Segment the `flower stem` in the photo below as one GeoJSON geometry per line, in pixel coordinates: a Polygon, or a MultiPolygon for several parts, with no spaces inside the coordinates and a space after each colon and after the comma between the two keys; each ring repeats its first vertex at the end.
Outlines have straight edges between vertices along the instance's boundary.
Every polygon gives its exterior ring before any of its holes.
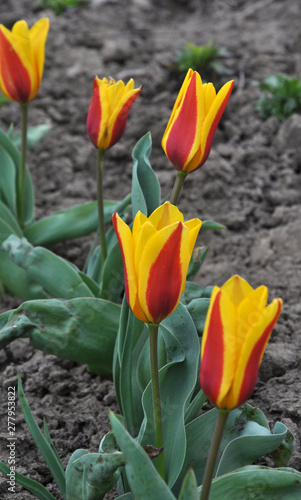
{"type": "Polygon", "coordinates": [[[186,172],[178,171],[174,186],[170,197],[170,203],[174,205],[176,205],[180,192],[181,189],[187,174],[186,172]]]}
{"type": "Polygon", "coordinates": [[[24,227],[25,217],[25,168],[26,160],[27,138],[27,107],[28,109],[27,103],[20,103],[21,113],[21,159],[19,175],[18,184],[18,212],[20,224],[22,228],[24,227]]]}
{"type": "Polygon", "coordinates": [[[225,427],[229,412],[228,410],[219,410],[218,413],[217,420],[208,458],[204,475],[202,487],[200,500],[208,500],[210,492],[216,461],[221,441],[225,427]]]}
{"type": "Polygon", "coordinates": [[[103,162],[105,150],[98,149],[98,153],[97,174],[97,191],[98,213],[99,225],[100,241],[101,249],[102,265],[104,265],[107,255],[107,251],[105,231],[104,207],[103,192],[102,172],[103,170],[103,162]]]}
{"type": "MultiPolygon", "coordinates": [[[[162,415],[161,409],[160,388],[159,378],[158,357],[158,330],[159,326],[155,324],[149,324],[150,344],[151,377],[152,381],[153,409],[154,419],[156,448],[164,448],[163,432],[162,415]]],[[[165,480],[164,450],[157,458],[157,469],[162,478],[165,480]]]]}

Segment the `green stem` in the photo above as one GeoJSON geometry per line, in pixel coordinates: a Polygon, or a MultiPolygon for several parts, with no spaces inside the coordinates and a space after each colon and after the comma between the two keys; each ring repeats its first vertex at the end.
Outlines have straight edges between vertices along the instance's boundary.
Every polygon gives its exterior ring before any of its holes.
{"type": "Polygon", "coordinates": [[[107,255],[107,251],[105,229],[104,209],[103,190],[102,174],[103,168],[103,162],[105,151],[100,149],[98,151],[97,176],[97,190],[98,212],[99,226],[100,238],[102,265],[104,265],[107,255]]]}
{"type": "MultiPolygon", "coordinates": [[[[153,409],[154,419],[156,448],[164,448],[163,432],[162,415],[161,409],[160,386],[159,379],[158,356],[158,330],[159,326],[155,324],[149,324],[150,344],[151,377],[152,381],[153,409]]],[[[157,469],[162,478],[165,480],[164,450],[157,458],[157,469]]]]}
{"type": "Polygon", "coordinates": [[[21,113],[21,128],[22,126],[21,133],[21,159],[19,175],[18,182],[18,212],[20,224],[22,228],[24,227],[25,215],[25,167],[26,161],[27,139],[27,107],[28,109],[27,103],[20,103],[21,113]]]}
{"type": "Polygon", "coordinates": [[[228,410],[219,410],[217,420],[208,458],[204,475],[202,487],[200,500],[208,500],[210,492],[216,461],[221,441],[225,427],[229,412],[228,410]]]}
{"type": "Polygon", "coordinates": [[[180,192],[181,189],[187,174],[186,172],[178,171],[174,186],[170,197],[170,203],[174,205],[176,205],[180,192]]]}

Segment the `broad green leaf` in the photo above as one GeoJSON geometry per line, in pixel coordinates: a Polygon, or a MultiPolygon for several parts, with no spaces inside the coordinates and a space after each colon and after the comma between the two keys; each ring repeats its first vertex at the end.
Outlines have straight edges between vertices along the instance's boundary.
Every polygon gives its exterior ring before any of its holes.
{"type": "Polygon", "coordinates": [[[127,430],[135,437],[138,433],[143,417],[141,402],[142,391],[139,386],[136,377],[136,369],[141,349],[148,339],[148,333],[146,325],[136,317],[134,315],[129,308],[125,297],[123,301],[117,338],[114,353],[113,373],[117,399],[120,411],[124,418],[127,430]]]}
{"type": "Polygon", "coordinates": [[[11,157],[5,149],[0,145],[0,173],[1,171],[0,180],[0,195],[1,199],[7,206],[13,214],[17,214],[16,207],[16,168],[14,163],[11,157]]]}
{"type": "Polygon", "coordinates": [[[107,492],[113,488],[117,482],[120,475],[120,468],[125,462],[123,453],[119,451],[112,453],[90,453],[86,450],[80,450],[73,453],[69,460],[66,470],[66,489],[67,493],[66,500],[72,500],[85,498],[88,500],[102,500],[107,492]]]}
{"type": "MultiPolygon", "coordinates": [[[[221,476],[213,480],[210,495],[210,500],[249,500],[253,498],[257,500],[299,500],[301,497],[301,473],[291,469],[272,469],[265,467],[254,467],[252,468],[246,467],[227,475],[221,476]]],[[[197,492],[201,493],[201,487],[199,487],[197,492]]]]}
{"type": "Polygon", "coordinates": [[[24,394],[22,386],[21,379],[19,374],[18,383],[18,393],[20,405],[27,425],[31,434],[41,453],[52,475],[65,499],[66,488],[65,479],[65,474],[60,461],[57,458],[57,453],[54,452],[43,434],[36,423],[32,415],[27,401],[24,394]]]}
{"type": "MultiPolygon", "coordinates": [[[[191,396],[194,390],[198,374],[199,358],[200,354],[199,341],[197,333],[191,318],[185,307],[180,303],[174,312],[162,322],[160,329],[166,344],[166,348],[171,345],[170,336],[174,337],[181,347],[182,353],[177,349],[173,353],[171,348],[168,352],[167,363],[159,370],[160,382],[164,443],[164,452],[167,484],[171,487],[175,482],[182,468],[185,456],[186,446],[186,436],[184,424],[186,410],[190,402],[191,396]]],[[[143,394],[144,421],[141,428],[139,439],[142,445],[155,443],[153,420],[153,413],[151,384],[149,384],[143,394]]]]}
{"type": "Polygon", "coordinates": [[[103,268],[102,274],[101,291],[101,296],[105,297],[114,302],[119,302],[124,288],[124,278],[123,263],[120,248],[118,241],[117,240],[115,245],[109,252],[103,268]]]}
{"type": "MultiPolygon", "coordinates": [[[[16,471],[15,472],[15,481],[26,489],[36,497],[40,500],[55,500],[55,498],[46,488],[36,481],[26,477],[16,471]]],[[[0,462],[0,471],[7,476],[10,472],[10,468],[4,463],[0,462]]]]}
{"type": "Polygon", "coordinates": [[[193,299],[206,298],[210,298],[211,296],[212,291],[213,287],[211,286],[203,287],[196,283],[191,282],[187,280],[185,289],[181,297],[181,302],[185,305],[187,306],[193,299]]]}
{"type": "Polygon", "coordinates": [[[6,251],[9,256],[14,263],[26,271],[30,279],[38,283],[49,297],[70,299],[77,297],[92,297],[93,294],[89,287],[85,284],[76,268],[60,257],[48,250],[42,247],[34,247],[24,238],[20,238],[12,235],[4,241],[2,245],[2,250],[6,251]]]}
{"type": "MultiPolygon", "coordinates": [[[[29,171],[27,167],[25,167],[25,226],[32,222],[34,215],[34,196],[33,187],[29,171]]],[[[14,164],[16,175],[16,183],[19,176],[20,168],[20,154],[13,143],[6,134],[5,134],[0,129],[0,145],[6,152],[11,158],[14,164]]]]}
{"type": "MultiPolygon", "coordinates": [[[[98,229],[98,221],[97,202],[89,202],[66,209],[55,213],[49,216],[34,222],[25,229],[25,237],[35,246],[40,245],[45,246],[86,235],[98,229]]],[[[127,195],[121,202],[109,201],[104,201],[104,211],[106,224],[111,223],[112,215],[115,211],[123,212],[130,202],[130,195],[127,195]]]]}
{"type": "Polygon", "coordinates": [[[253,421],[254,433],[252,436],[253,431],[251,427],[251,422],[249,422],[247,427],[243,431],[240,436],[230,442],[226,447],[220,460],[216,474],[218,476],[226,474],[242,467],[253,463],[259,457],[270,453],[278,448],[286,438],[287,431],[287,427],[279,422],[277,426],[275,426],[273,434],[263,434],[256,429],[257,424],[253,421]]]}
{"type": "Polygon", "coordinates": [[[197,298],[199,299],[194,299],[187,305],[187,309],[190,314],[192,318],[196,328],[199,336],[202,336],[208,309],[209,308],[210,298],[197,298]]]}
{"type": "MultiPolygon", "coordinates": [[[[27,148],[31,148],[38,142],[51,130],[52,126],[51,124],[42,124],[32,127],[30,127],[27,132],[27,148]]],[[[21,131],[14,131],[14,129],[11,129],[8,134],[9,137],[17,149],[21,149],[21,131]]]]}
{"type": "Polygon", "coordinates": [[[198,417],[205,404],[206,404],[207,398],[203,391],[200,389],[194,397],[191,402],[186,412],[185,417],[185,425],[192,421],[193,420],[198,417]]]}
{"type": "Polygon", "coordinates": [[[20,227],[15,217],[6,204],[0,201],[0,242],[4,241],[9,235],[14,234],[17,236],[22,237],[23,235],[20,227]]]}
{"type": "MultiPolygon", "coordinates": [[[[182,471],[174,487],[175,494],[179,491],[186,472],[192,466],[199,486],[202,482],[205,468],[217,418],[217,410],[214,409],[206,412],[186,425],[186,438],[187,442],[185,458],[182,471]]],[[[217,471],[219,462],[225,449],[230,442],[241,436],[250,436],[254,435],[263,438],[272,436],[265,418],[261,411],[246,404],[230,412],[225,429],[219,452],[216,468],[217,471]]],[[[257,457],[262,455],[261,450],[257,457]]]]}
{"type": "Polygon", "coordinates": [[[28,338],[33,346],[45,352],[50,353],[59,357],[86,364],[91,372],[108,376],[112,375],[112,368],[113,352],[119,324],[120,306],[104,300],[95,298],[79,298],[70,300],[60,300],[56,299],[28,301],[24,303],[18,308],[0,315],[0,349],[19,337],[28,338]]]}
{"type": "Polygon", "coordinates": [[[133,166],[132,189],[132,213],[134,218],[139,210],[143,213],[148,216],[160,205],[160,184],[151,166],[149,159],[152,145],[150,133],[146,133],[137,143],[133,151],[133,166]]]}
{"type": "Polygon", "coordinates": [[[149,457],[136,440],[132,438],[113,413],[111,413],[110,418],[111,424],[115,437],[120,449],[124,454],[126,461],[125,470],[130,486],[133,497],[138,499],[149,500],[175,500],[175,498],[153,465],[149,457]]]}
{"type": "Polygon", "coordinates": [[[23,300],[30,300],[48,298],[48,295],[45,291],[39,284],[30,278],[27,272],[12,261],[7,253],[0,250],[0,280],[10,294],[10,295],[19,297],[23,300]]]}
{"type": "Polygon", "coordinates": [[[184,479],[180,494],[178,500],[198,500],[197,484],[196,481],[195,475],[192,469],[189,469],[184,479]]]}

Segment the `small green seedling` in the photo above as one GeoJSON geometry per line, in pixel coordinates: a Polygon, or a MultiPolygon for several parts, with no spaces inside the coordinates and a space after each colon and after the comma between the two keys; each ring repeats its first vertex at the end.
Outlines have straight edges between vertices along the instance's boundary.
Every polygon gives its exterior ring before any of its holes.
{"type": "Polygon", "coordinates": [[[38,6],[44,9],[49,9],[53,10],[56,15],[60,15],[65,9],[69,8],[82,6],[83,4],[87,2],[87,0],[38,0],[38,6]]]}
{"type": "Polygon", "coordinates": [[[263,94],[256,103],[255,107],[259,113],[260,117],[264,120],[271,116],[275,116],[278,120],[282,121],[294,113],[301,113],[301,81],[295,77],[290,77],[284,74],[278,74],[274,75],[271,75],[265,78],[264,83],[259,84],[259,87],[263,94]]]}
{"type": "Polygon", "coordinates": [[[207,45],[199,46],[189,42],[184,44],[182,49],[176,52],[177,56],[177,61],[176,66],[181,71],[186,71],[190,68],[196,71],[209,71],[218,74],[228,74],[232,72],[217,60],[221,57],[228,57],[229,53],[226,49],[215,46],[213,42],[209,42],[207,45]]]}

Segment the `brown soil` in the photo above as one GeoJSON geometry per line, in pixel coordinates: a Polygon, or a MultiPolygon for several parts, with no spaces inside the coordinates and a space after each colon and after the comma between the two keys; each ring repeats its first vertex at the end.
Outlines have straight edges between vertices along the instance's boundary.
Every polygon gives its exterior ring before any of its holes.
{"type": "MultiPolygon", "coordinates": [[[[270,298],[281,296],[284,302],[284,309],[264,356],[256,389],[250,402],[263,410],[272,427],[277,420],[284,422],[295,434],[297,446],[290,465],[300,471],[301,467],[300,335],[301,193],[300,167],[301,147],[301,116],[295,115],[281,123],[274,118],[262,122],[253,107],[260,93],[253,81],[261,82],[268,75],[280,72],[301,77],[301,5],[299,0],[228,0],[224,1],[146,0],[92,0],[80,9],[69,9],[57,18],[51,11],[41,11],[29,0],[2,0],[0,22],[9,27],[19,19],[26,19],[30,25],[39,17],[46,15],[52,21],[47,43],[45,71],[40,91],[30,107],[29,124],[52,123],[52,131],[29,153],[28,160],[36,191],[36,214],[38,218],[81,202],[96,199],[95,170],[96,154],[87,137],[85,124],[94,75],[125,79],[133,77],[137,86],[143,85],[142,95],[134,104],[123,139],[106,155],[105,174],[105,198],[119,199],[129,192],[131,184],[131,152],[137,140],[148,131],[152,133],[153,147],[151,162],[160,180],[163,197],[172,189],[175,173],[161,149],[160,142],[183,76],[171,71],[170,65],[185,41],[203,45],[212,40],[219,46],[227,48],[230,54],[224,62],[234,75],[235,89],[216,135],[210,157],[204,167],[187,178],[180,200],[180,208],[187,217],[215,220],[227,226],[227,230],[202,232],[198,242],[211,245],[204,264],[195,281],[203,285],[221,285],[234,273],[240,274],[254,286],[266,284],[270,291],[270,298]]],[[[16,385],[17,373],[21,373],[25,393],[38,424],[46,417],[51,436],[65,467],[74,449],[85,448],[96,451],[101,438],[109,430],[108,411],[118,411],[112,382],[89,373],[85,366],[44,354],[32,348],[26,340],[17,340],[0,353],[1,389],[1,459],[7,459],[6,437],[7,387],[16,385]]],[[[21,410],[17,406],[17,470],[46,485],[58,500],[61,496],[26,427],[21,410]]],[[[87,255],[91,237],[55,246],[53,250],[81,267],[87,255]]],[[[12,103],[0,110],[0,127],[6,131],[12,121],[17,128],[20,122],[18,106],[12,103]]],[[[0,480],[1,499],[25,500],[34,497],[18,486],[15,495],[7,491],[6,479],[2,476],[0,480]]],[[[3,296],[1,310],[11,309],[19,303],[18,299],[3,296]]],[[[117,497],[116,492],[106,495],[109,500],[117,497]]]]}

